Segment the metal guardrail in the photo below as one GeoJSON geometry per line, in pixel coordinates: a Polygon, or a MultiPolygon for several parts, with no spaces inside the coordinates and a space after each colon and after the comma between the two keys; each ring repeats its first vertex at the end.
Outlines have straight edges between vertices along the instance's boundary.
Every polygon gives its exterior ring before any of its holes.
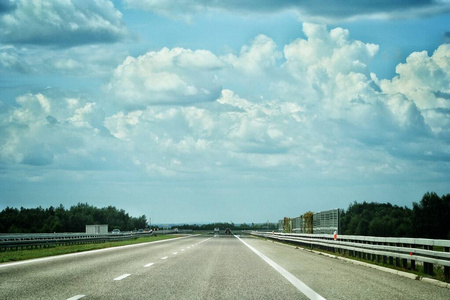
{"type": "Polygon", "coordinates": [[[425,273],[431,275],[434,273],[434,265],[443,266],[446,279],[450,279],[450,240],[417,239],[411,238],[391,238],[342,235],[338,235],[335,241],[334,235],[326,234],[301,234],[266,232],[257,232],[253,231],[252,235],[283,241],[287,241],[305,246],[319,248],[333,252],[347,253],[351,256],[369,260],[381,262],[405,268],[416,269],[416,262],[423,263],[425,273]]]}
{"type": "Polygon", "coordinates": [[[128,232],[117,234],[97,234],[75,233],[65,233],[43,234],[12,234],[0,235],[0,251],[14,250],[36,248],[60,245],[82,244],[93,243],[101,243],[111,241],[119,241],[135,239],[145,236],[149,236],[161,234],[165,234],[178,233],[174,230],[162,230],[158,231],[138,233],[128,232]]]}

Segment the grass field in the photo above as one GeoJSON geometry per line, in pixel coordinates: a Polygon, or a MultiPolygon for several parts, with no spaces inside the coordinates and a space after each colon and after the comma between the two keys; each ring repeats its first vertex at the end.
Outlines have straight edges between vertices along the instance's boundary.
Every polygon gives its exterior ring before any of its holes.
{"type": "Polygon", "coordinates": [[[169,239],[179,237],[179,235],[157,235],[159,236],[142,237],[132,240],[111,242],[75,245],[59,246],[44,248],[21,250],[15,250],[0,252],[0,263],[11,262],[17,261],[51,256],[93,250],[114,247],[135,244],[155,241],[169,239]]]}

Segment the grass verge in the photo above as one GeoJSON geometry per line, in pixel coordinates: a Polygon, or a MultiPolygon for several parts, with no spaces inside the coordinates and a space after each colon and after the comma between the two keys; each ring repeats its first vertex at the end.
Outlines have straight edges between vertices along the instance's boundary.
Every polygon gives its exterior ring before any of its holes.
{"type": "Polygon", "coordinates": [[[16,250],[0,252],[0,263],[19,261],[24,260],[45,257],[87,251],[121,246],[135,244],[150,242],[161,240],[169,239],[181,236],[179,235],[156,235],[158,236],[142,237],[133,240],[121,241],[100,243],[84,244],[75,245],[59,246],[50,247],[46,248],[32,249],[22,250],[16,250]]]}

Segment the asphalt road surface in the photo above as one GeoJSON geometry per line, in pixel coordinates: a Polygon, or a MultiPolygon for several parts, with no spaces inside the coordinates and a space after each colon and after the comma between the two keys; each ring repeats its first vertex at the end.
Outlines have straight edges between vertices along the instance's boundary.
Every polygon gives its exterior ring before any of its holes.
{"type": "Polygon", "coordinates": [[[0,264],[0,299],[309,299],[450,299],[450,290],[423,282],[401,277],[378,270],[327,257],[292,247],[248,236],[239,237],[227,236],[194,236],[178,239],[88,252],[20,263],[0,264]]]}

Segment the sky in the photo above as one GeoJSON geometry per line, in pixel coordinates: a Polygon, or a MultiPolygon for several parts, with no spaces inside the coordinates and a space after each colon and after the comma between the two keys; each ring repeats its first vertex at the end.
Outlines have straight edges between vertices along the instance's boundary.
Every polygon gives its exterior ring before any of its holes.
{"type": "Polygon", "coordinates": [[[352,202],[378,202],[410,207],[429,191],[441,195],[450,193],[450,0],[347,0],[337,1],[289,0],[283,1],[261,0],[116,0],[79,1],[73,0],[0,0],[0,210],[9,207],[63,206],[67,208],[80,202],[98,207],[115,206],[134,216],[146,215],[153,223],[250,222],[276,222],[284,217],[295,217],[306,212],[348,207],[352,202]]]}

